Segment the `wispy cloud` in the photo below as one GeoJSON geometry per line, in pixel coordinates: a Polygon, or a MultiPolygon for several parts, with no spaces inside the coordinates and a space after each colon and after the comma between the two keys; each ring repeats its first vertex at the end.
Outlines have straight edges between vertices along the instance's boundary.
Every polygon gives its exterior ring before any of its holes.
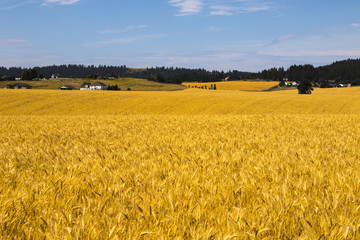
{"type": "Polygon", "coordinates": [[[181,16],[192,15],[196,14],[202,11],[203,5],[203,0],[171,0],[167,2],[172,6],[180,8],[179,9],[177,16],[181,16]]]}
{"type": "Polygon", "coordinates": [[[294,57],[322,57],[337,56],[345,58],[348,57],[358,57],[360,54],[360,49],[358,50],[344,50],[340,49],[338,50],[318,50],[320,51],[314,50],[304,50],[284,51],[280,51],[272,54],[273,56],[294,57]]]}
{"type": "Polygon", "coordinates": [[[352,27],[356,27],[356,28],[360,27],[360,24],[358,23],[352,23],[351,25],[352,27]]]}
{"type": "Polygon", "coordinates": [[[334,32],[334,29],[317,31],[314,30],[301,33],[285,35],[267,44],[261,49],[258,50],[259,53],[265,55],[270,55],[276,57],[288,57],[292,59],[307,59],[307,61],[311,63],[313,59],[335,59],[356,57],[360,56],[360,48],[357,44],[360,38],[360,33],[347,28],[341,28],[334,32]]]}
{"type": "Polygon", "coordinates": [[[137,26],[131,25],[133,26],[129,26],[124,29],[120,30],[122,29],[108,29],[101,31],[98,32],[101,34],[110,34],[123,33],[133,30],[138,29],[142,29],[148,27],[145,25],[135,25],[137,26]]]}
{"type": "Polygon", "coordinates": [[[254,1],[252,0],[235,0],[227,3],[217,4],[209,4],[210,14],[211,15],[222,15],[229,16],[237,14],[250,13],[261,11],[267,11],[272,9],[273,7],[273,3],[271,2],[266,2],[259,0],[254,1]]]}
{"type": "Polygon", "coordinates": [[[33,0],[30,0],[26,1],[11,1],[11,4],[7,4],[6,1],[3,3],[0,1],[0,11],[5,11],[13,9],[24,6],[25,5],[30,4],[35,2],[37,2],[33,0]]]}
{"type": "Polygon", "coordinates": [[[274,3],[261,0],[171,0],[167,2],[172,6],[180,8],[177,16],[182,16],[199,14],[201,12],[206,12],[206,14],[215,15],[229,16],[237,14],[258,12],[259,11],[267,11],[273,9],[274,3]]]}
{"type": "Polygon", "coordinates": [[[269,43],[265,44],[264,47],[267,47],[275,45],[283,41],[295,38],[296,37],[298,36],[295,34],[288,34],[286,35],[285,35],[273,40],[269,43]]]}
{"type": "Polygon", "coordinates": [[[0,47],[28,47],[31,45],[27,44],[27,40],[21,39],[0,39],[0,47]]]}
{"type": "Polygon", "coordinates": [[[80,2],[80,0],[4,0],[0,0],[0,11],[5,11],[10,10],[24,6],[30,4],[39,4],[42,6],[62,5],[71,5],[80,2]]]}
{"type": "Polygon", "coordinates": [[[226,6],[212,6],[211,5],[210,10],[211,8],[210,15],[219,15],[228,16],[233,15],[233,14],[237,9],[236,7],[226,6]]]}
{"type": "Polygon", "coordinates": [[[48,6],[56,4],[63,5],[71,5],[79,2],[81,0],[45,0],[42,4],[42,6],[48,6]]]}
{"type": "Polygon", "coordinates": [[[0,43],[6,44],[10,44],[23,43],[27,42],[26,40],[22,39],[0,39],[0,43]]]}

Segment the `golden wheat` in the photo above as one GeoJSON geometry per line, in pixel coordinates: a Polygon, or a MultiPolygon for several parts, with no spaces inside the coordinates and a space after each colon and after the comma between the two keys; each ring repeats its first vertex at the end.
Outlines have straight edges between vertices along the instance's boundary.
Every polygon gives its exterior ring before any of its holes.
{"type": "Polygon", "coordinates": [[[189,90],[178,92],[110,92],[10,91],[0,91],[0,235],[2,239],[252,239],[358,239],[360,226],[360,129],[359,88],[346,89],[317,90],[310,96],[299,96],[296,91],[267,93],[259,93],[189,90]]]}
{"type": "Polygon", "coordinates": [[[273,81],[228,81],[224,82],[209,82],[199,83],[193,82],[189,83],[185,82],[183,84],[184,86],[192,88],[213,89],[216,84],[216,90],[232,90],[253,91],[265,91],[270,89],[276,86],[278,86],[279,82],[273,81]]]}

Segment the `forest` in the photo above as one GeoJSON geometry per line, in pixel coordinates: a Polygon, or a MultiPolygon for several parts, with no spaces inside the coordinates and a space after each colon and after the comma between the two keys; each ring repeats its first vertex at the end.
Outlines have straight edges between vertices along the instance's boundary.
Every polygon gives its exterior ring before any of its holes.
{"type": "Polygon", "coordinates": [[[258,73],[257,77],[262,79],[274,81],[278,81],[285,78],[289,80],[298,82],[304,79],[309,80],[312,82],[321,83],[330,80],[334,80],[338,83],[350,83],[353,85],[360,85],[360,59],[347,59],[349,60],[338,61],[326,66],[315,67],[309,64],[301,65],[292,65],[285,71],[283,67],[277,68],[272,68],[258,73]]]}
{"type": "Polygon", "coordinates": [[[28,72],[37,72],[40,79],[41,77],[49,78],[53,74],[62,78],[93,78],[124,77],[143,78],[159,82],[180,84],[185,81],[190,82],[198,81],[199,82],[204,82],[221,81],[226,78],[229,80],[234,80],[254,78],[256,77],[256,73],[242,72],[235,70],[226,72],[222,71],[208,71],[204,69],[192,69],[168,67],[169,68],[162,67],[138,69],[129,68],[124,65],[122,66],[110,66],[102,65],[96,66],[92,65],[88,66],[82,65],[57,65],[41,67],[36,67],[29,69],[18,67],[9,67],[11,68],[0,67],[0,76],[22,77],[24,75],[29,76],[32,74],[25,74],[28,72]]]}
{"type": "Polygon", "coordinates": [[[298,81],[305,79],[318,83],[330,80],[336,80],[337,83],[350,83],[353,85],[360,85],[360,59],[349,59],[335,62],[329,65],[316,67],[310,64],[300,65],[293,65],[285,70],[284,67],[267,69],[257,73],[245,72],[236,70],[222,71],[210,71],[203,69],[195,69],[167,67],[161,67],[137,69],[129,68],[124,65],[120,66],[111,66],[101,65],[97,66],[91,65],[90,66],[73,64],[36,67],[30,69],[19,67],[0,67],[0,79],[7,80],[11,77],[21,78],[23,80],[29,80],[37,78],[48,78],[53,75],[63,78],[95,78],[124,77],[143,78],[158,82],[180,84],[183,82],[213,82],[227,80],[258,79],[264,79],[270,81],[280,81],[285,78],[291,81],[298,81]]]}

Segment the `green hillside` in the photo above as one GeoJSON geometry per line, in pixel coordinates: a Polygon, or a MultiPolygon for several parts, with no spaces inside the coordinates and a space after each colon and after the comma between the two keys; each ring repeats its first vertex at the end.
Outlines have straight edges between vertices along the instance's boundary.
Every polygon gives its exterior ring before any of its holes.
{"type": "MultiPolygon", "coordinates": [[[[88,79],[70,78],[67,79],[50,79],[35,81],[19,81],[25,83],[29,85],[34,89],[52,89],[56,90],[60,87],[64,85],[71,85],[78,89],[84,83],[91,83],[97,81],[103,82],[107,85],[113,85],[117,84],[121,90],[126,90],[129,88],[135,91],[169,91],[182,90],[186,88],[180,85],[172,84],[159,83],[150,81],[145,79],[129,78],[121,78],[113,80],[100,80],[88,79]]],[[[6,85],[11,84],[18,82],[18,81],[0,81],[0,88],[4,88],[6,85]]]]}

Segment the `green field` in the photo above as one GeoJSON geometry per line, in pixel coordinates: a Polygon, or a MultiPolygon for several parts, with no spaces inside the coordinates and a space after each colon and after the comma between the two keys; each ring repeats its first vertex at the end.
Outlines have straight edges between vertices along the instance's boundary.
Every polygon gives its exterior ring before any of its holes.
{"type": "MultiPolygon", "coordinates": [[[[127,78],[121,78],[113,80],[101,80],[87,79],[69,78],[67,79],[50,79],[35,81],[19,81],[25,83],[29,85],[34,89],[52,89],[56,90],[60,87],[64,85],[71,85],[78,89],[84,83],[90,83],[98,81],[105,83],[107,85],[113,85],[117,84],[121,90],[126,90],[129,88],[136,91],[167,91],[182,90],[186,88],[180,85],[160,83],[149,81],[145,79],[127,78]]],[[[16,83],[17,81],[0,81],[0,88],[3,88],[10,84],[16,83]]]]}

